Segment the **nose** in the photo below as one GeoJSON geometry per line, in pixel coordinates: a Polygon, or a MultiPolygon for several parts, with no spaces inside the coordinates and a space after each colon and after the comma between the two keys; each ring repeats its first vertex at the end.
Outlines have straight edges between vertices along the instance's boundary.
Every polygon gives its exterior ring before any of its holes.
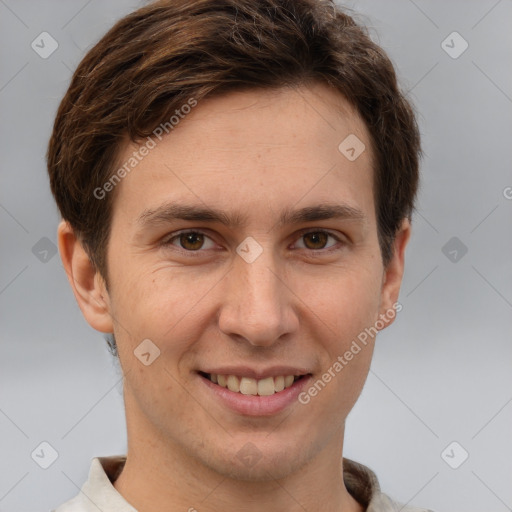
{"type": "Polygon", "coordinates": [[[298,316],[293,305],[295,297],[287,282],[283,266],[276,263],[270,250],[263,250],[262,254],[254,261],[250,263],[237,256],[230,271],[226,277],[225,295],[218,320],[221,331],[232,338],[241,339],[254,346],[271,346],[287,334],[293,333],[298,328],[298,316]]]}

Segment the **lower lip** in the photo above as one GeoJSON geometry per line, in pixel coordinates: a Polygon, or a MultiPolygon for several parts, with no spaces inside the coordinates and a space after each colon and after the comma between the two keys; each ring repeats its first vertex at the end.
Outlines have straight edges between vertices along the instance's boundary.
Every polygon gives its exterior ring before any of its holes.
{"type": "Polygon", "coordinates": [[[298,402],[298,396],[310,380],[311,376],[305,376],[294,382],[292,386],[281,391],[268,396],[250,395],[246,395],[237,392],[233,392],[228,389],[213,383],[209,379],[198,374],[199,378],[220,402],[232,410],[240,414],[250,416],[269,416],[277,414],[281,412],[294,403],[298,402]]]}

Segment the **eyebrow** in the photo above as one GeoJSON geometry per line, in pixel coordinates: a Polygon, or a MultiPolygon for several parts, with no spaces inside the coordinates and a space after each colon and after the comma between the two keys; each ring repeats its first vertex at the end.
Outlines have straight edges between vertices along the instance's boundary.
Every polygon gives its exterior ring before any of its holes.
{"type": "MultiPolygon", "coordinates": [[[[144,210],[136,222],[142,227],[149,227],[153,225],[166,224],[178,220],[219,223],[231,228],[241,228],[247,225],[248,219],[247,214],[240,211],[229,213],[223,210],[196,205],[191,205],[175,203],[165,203],[155,208],[144,210]]],[[[342,204],[323,203],[313,206],[309,206],[294,210],[287,208],[281,214],[277,223],[278,227],[308,222],[332,219],[366,221],[366,215],[360,210],[351,206],[342,204]]]]}

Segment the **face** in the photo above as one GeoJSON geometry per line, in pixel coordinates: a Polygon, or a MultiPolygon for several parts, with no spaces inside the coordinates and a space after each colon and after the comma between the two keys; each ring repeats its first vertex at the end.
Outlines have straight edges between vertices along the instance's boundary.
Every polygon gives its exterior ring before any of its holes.
{"type": "MultiPolygon", "coordinates": [[[[356,354],[353,342],[377,322],[379,328],[396,300],[401,276],[399,260],[384,269],[378,242],[370,142],[365,125],[343,98],[320,84],[305,89],[239,92],[201,101],[169,134],[163,138],[117,186],[108,251],[109,285],[103,317],[111,320],[125,377],[125,400],[129,431],[144,433],[165,451],[183,453],[216,472],[242,479],[282,478],[342,442],[344,421],[361,392],[371,361],[374,340],[369,336],[356,354]],[[337,147],[352,133],[367,146],[352,162],[337,147]],[[256,455],[257,463],[247,463],[247,456],[256,455]]],[[[139,146],[128,145],[120,159],[125,162],[139,146]]]]}

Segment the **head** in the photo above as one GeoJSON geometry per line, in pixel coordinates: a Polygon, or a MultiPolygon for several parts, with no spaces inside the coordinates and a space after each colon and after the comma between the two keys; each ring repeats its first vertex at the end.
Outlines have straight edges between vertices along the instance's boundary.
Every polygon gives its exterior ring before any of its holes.
{"type": "Polygon", "coordinates": [[[218,471],[249,471],[243,464],[233,470],[232,458],[250,439],[279,475],[315,456],[337,434],[362,389],[371,360],[374,332],[342,370],[332,369],[337,358],[350,350],[358,336],[377,324],[375,331],[393,322],[418,181],[419,134],[411,106],[400,92],[391,61],[354,20],[328,0],[176,0],[155,2],[123,18],[85,55],[58,110],[48,150],[49,181],[63,219],[59,231],[59,247],[73,290],[86,319],[98,331],[115,334],[115,349],[125,373],[125,399],[134,419],[218,471]],[[296,401],[286,422],[278,414],[250,418],[236,413],[225,415],[222,405],[206,400],[204,373],[230,371],[236,367],[258,375],[261,370],[301,373],[312,384],[331,368],[332,382],[306,404],[296,401]],[[142,340],[145,351],[158,356],[147,366],[136,355],[142,340]],[[291,432],[305,443],[299,452],[285,440],[291,432]],[[184,408],[192,392],[198,402],[184,408]],[[328,206],[341,206],[335,216],[328,206]]]}

